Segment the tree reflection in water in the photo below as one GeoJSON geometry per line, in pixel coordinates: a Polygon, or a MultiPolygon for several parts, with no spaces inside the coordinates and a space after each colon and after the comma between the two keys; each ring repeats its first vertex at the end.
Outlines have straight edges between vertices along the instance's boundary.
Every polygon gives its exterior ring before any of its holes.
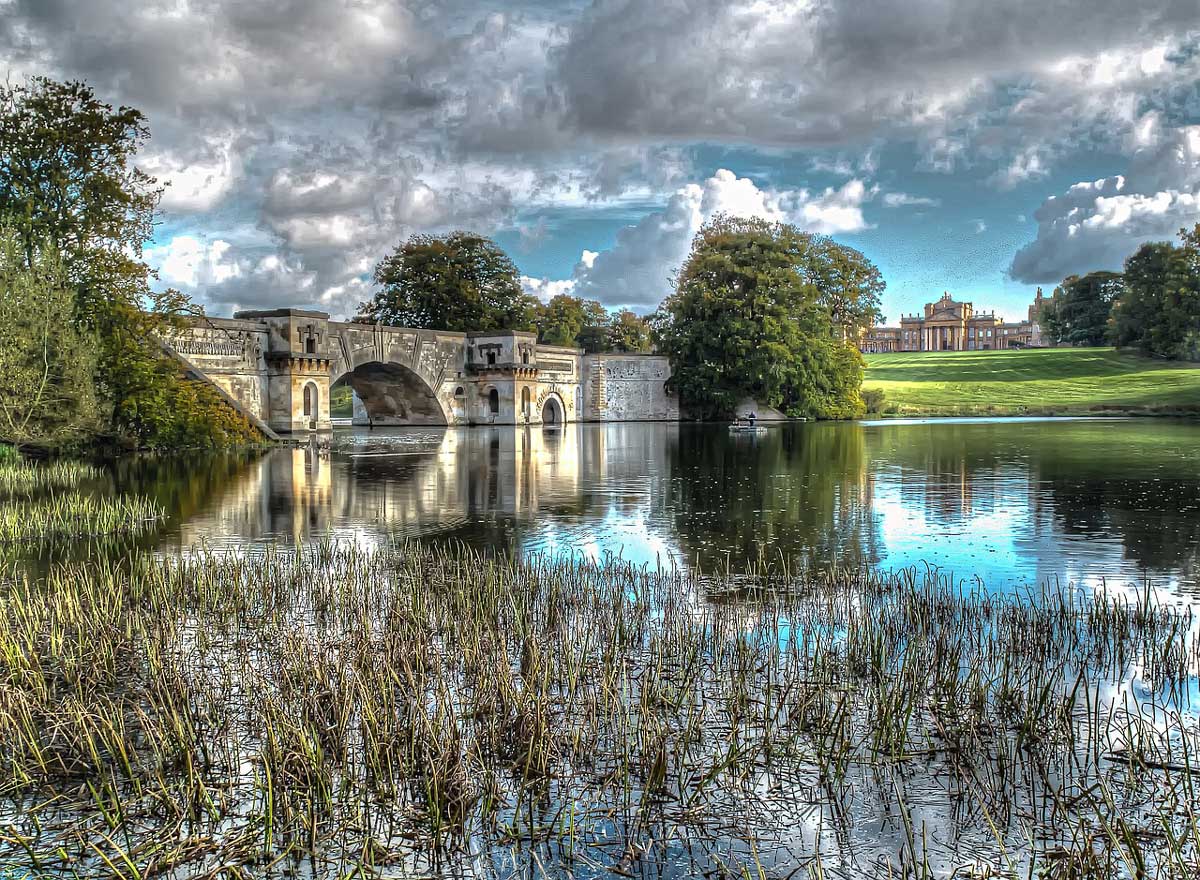
{"type": "Polygon", "coordinates": [[[415,429],[338,434],[331,447],[280,448],[261,455],[129,459],[115,468],[114,486],[149,495],[167,506],[172,518],[154,541],[165,547],[248,547],[326,535],[370,544],[398,536],[462,542],[498,552],[549,553],[602,558],[608,553],[649,565],[668,560],[712,570],[780,556],[811,564],[892,567],[929,562],[964,579],[979,575],[992,584],[1035,583],[1049,578],[1134,583],[1147,576],[1195,589],[1200,568],[1200,425],[1164,420],[811,424],[783,425],[757,436],[732,435],[722,426],[667,424],[569,425],[557,430],[494,427],[463,430],[415,429]]]}

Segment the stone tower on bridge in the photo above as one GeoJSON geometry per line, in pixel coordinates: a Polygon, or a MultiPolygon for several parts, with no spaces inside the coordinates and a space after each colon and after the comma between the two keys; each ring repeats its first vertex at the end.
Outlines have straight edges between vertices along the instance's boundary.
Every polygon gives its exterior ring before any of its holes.
{"type": "Polygon", "coordinates": [[[516,332],[458,333],[332,321],[327,313],[295,309],[237,312],[233,319],[200,318],[168,343],[172,351],[198,376],[217,386],[249,419],[279,434],[331,429],[329,402],[332,389],[343,384],[351,386],[357,400],[355,423],[379,426],[409,425],[556,424],[577,421],[678,420],[678,403],[664,388],[671,371],[665,356],[629,354],[585,354],[579,349],[538,344],[534,333],[516,332]]]}

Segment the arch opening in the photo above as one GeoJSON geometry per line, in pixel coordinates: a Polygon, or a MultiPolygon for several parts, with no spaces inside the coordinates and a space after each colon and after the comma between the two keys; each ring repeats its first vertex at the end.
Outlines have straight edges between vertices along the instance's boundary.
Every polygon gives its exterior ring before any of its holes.
{"type": "Polygon", "coordinates": [[[303,400],[302,402],[304,419],[313,419],[318,410],[319,398],[319,391],[313,381],[305,384],[303,391],[303,400]]]}
{"type": "Polygon", "coordinates": [[[546,426],[557,426],[565,423],[565,416],[562,405],[557,396],[551,395],[545,399],[542,411],[542,423],[546,426]]]}
{"type": "Polygon", "coordinates": [[[361,411],[355,406],[354,423],[375,426],[429,425],[447,425],[449,418],[434,390],[420,375],[403,365],[395,363],[367,362],[342,375],[333,385],[333,390],[348,385],[361,403],[361,411]]]}
{"type": "Polygon", "coordinates": [[[531,396],[529,388],[527,387],[522,389],[522,415],[525,421],[529,421],[531,417],[531,396]]]}
{"type": "Polygon", "coordinates": [[[488,393],[487,397],[488,403],[488,411],[491,416],[498,416],[500,411],[499,391],[496,388],[492,388],[488,393]]]}

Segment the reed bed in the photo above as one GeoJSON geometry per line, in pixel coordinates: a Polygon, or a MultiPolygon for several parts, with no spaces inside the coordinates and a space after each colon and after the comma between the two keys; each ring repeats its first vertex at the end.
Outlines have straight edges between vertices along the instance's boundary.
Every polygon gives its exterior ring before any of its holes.
{"type": "Polygon", "coordinates": [[[23,461],[13,456],[0,461],[0,497],[31,496],[57,491],[73,490],[90,481],[98,480],[104,474],[100,469],[88,464],[75,461],[59,461],[47,464],[38,464],[23,461]]]}
{"type": "Polygon", "coordinates": [[[77,540],[104,536],[137,534],[151,529],[166,516],[161,504],[139,496],[100,496],[68,492],[35,499],[9,499],[0,503],[0,543],[43,541],[62,539],[77,540]]]}
{"type": "Polygon", "coordinates": [[[58,566],[36,579],[14,573],[0,588],[0,864],[52,877],[700,876],[713,877],[1195,877],[1200,834],[1194,778],[1200,733],[1188,705],[1200,656],[1191,613],[1154,602],[1050,588],[1014,598],[963,591],[926,573],[765,569],[738,578],[549,560],[486,559],[466,549],[402,543],[374,550],[321,544],[253,558],[212,554],[58,566]]]}

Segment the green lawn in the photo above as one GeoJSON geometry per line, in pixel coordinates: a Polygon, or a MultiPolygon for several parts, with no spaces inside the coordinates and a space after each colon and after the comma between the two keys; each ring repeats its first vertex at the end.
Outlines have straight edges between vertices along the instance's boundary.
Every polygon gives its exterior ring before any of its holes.
{"type": "Polygon", "coordinates": [[[883,413],[896,415],[1067,414],[1094,412],[1185,413],[1200,414],[1200,365],[1154,360],[1118,352],[1108,347],[978,352],[934,352],[867,355],[863,391],[880,390],[884,391],[883,413]]]}
{"type": "Polygon", "coordinates": [[[353,390],[348,384],[332,389],[330,396],[330,412],[331,418],[351,418],[353,414],[353,390]]]}

